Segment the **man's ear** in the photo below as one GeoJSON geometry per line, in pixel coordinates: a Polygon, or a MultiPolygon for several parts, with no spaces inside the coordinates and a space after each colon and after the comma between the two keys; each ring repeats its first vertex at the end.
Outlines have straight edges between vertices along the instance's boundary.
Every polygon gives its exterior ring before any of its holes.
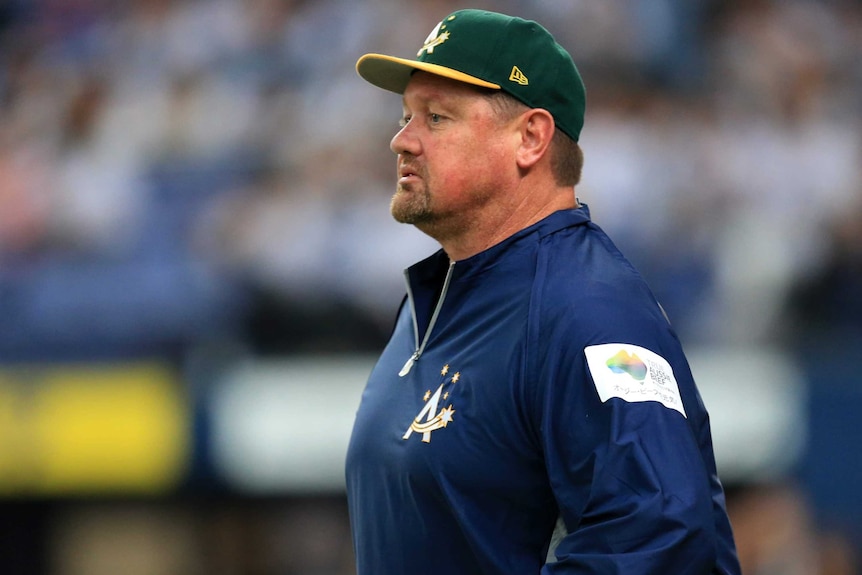
{"type": "Polygon", "coordinates": [[[522,115],[520,126],[521,142],[516,156],[519,169],[529,169],[538,162],[545,154],[551,142],[555,129],[554,119],[548,111],[540,108],[534,108],[522,115]]]}

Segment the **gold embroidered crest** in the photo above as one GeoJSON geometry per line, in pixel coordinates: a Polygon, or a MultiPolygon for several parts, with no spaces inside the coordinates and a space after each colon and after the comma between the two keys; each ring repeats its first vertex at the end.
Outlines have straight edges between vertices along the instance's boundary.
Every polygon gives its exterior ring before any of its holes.
{"type": "Polygon", "coordinates": [[[422,53],[432,54],[435,48],[449,39],[450,35],[449,31],[441,31],[446,28],[442,20],[432,31],[426,39],[421,49],[417,53],[417,57],[422,55],[422,53]]]}
{"type": "Polygon", "coordinates": [[[456,384],[461,379],[461,372],[455,372],[449,379],[445,378],[449,372],[449,365],[445,364],[440,373],[444,380],[433,394],[431,390],[427,390],[422,398],[425,404],[421,411],[415,417],[401,438],[407,441],[414,432],[422,434],[422,443],[430,443],[432,432],[446,427],[453,422],[453,416],[456,411],[451,404],[438,410],[441,399],[448,400],[450,392],[444,391],[444,387],[456,384]]]}

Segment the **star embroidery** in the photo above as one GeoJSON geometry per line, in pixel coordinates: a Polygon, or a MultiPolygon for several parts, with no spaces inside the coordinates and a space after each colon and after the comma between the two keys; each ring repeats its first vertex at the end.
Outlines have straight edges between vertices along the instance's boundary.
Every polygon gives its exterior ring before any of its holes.
{"type": "Polygon", "coordinates": [[[426,401],[426,403],[429,399],[431,394],[430,390],[427,390],[423,397],[423,401],[426,401]]]}
{"type": "Polygon", "coordinates": [[[448,399],[449,393],[450,392],[445,392],[443,395],[443,400],[448,399]]]}
{"type": "Polygon", "coordinates": [[[447,364],[445,365],[444,365],[441,371],[441,375],[446,376],[449,370],[449,365],[447,364]]]}
{"type": "Polygon", "coordinates": [[[447,427],[448,423],[453,421],[453,415],[455,411],[451,405],[441,411],[440,414],[441,420],[443,427],[447,427]]]}
{"type": "Polygon", "coordinates": [[[460,377],[460,372],[456,372],[453,376],[452,379],[452,383],[456,383],[459,381],[460,377]]]}

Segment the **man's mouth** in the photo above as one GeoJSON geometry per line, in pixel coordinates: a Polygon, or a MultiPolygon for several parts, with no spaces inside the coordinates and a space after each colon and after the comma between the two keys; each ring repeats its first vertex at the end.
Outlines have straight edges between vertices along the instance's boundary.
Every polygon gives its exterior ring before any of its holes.
{"type": "Polygon", "coordinates": [[[417,170],[409,166],[402,166],[398,171],[399,178],[398,183],[401,184],[405,184],[420,178],[417,170]]]}

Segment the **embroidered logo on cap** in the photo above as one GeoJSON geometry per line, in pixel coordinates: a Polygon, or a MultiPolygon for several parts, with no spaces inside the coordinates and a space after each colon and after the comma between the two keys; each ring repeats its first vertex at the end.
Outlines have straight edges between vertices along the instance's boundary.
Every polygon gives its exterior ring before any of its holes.
{"type": "Polygon", "coordinates": [[[513,66],[509,78],[509,80],[525,86],[529,84],[528,78],[524,74],[517,66],[513,66]]]}
{"type": "MultiPolygon", "coordinates": [[[[433,54],[435,47],[440,45],[450,38],[450,34],[448,31],[444,31],[446,27],[444,22],[440,21],[428,36],[424,42],[422,48],[417,53],[417,57],[421,56],[424,51],[428,54],[433,54]]],[[[453,20],[455,16],[450,16],[448,20],[453,20]]]]}

